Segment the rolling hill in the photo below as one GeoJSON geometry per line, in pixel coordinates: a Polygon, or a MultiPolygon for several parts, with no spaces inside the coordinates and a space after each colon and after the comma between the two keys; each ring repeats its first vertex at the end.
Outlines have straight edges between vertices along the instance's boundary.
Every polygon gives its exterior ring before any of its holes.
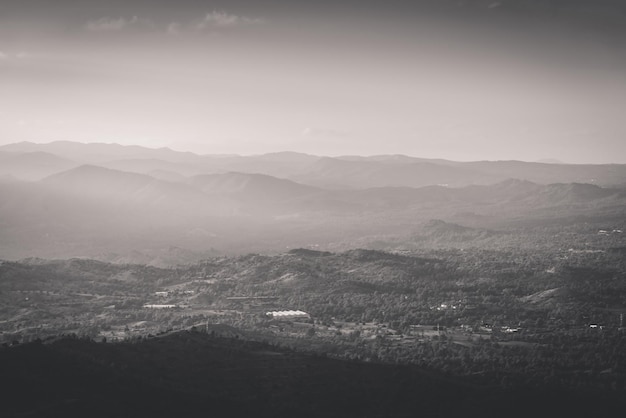
{"type": "Polygon", "coordinates": [[[39,151],[31,152],[0,152],[0,176],[10,176],[19,180],[34,181],[39,180],[50,175],[75,167],[79,164],[68,159],[47,152],[39,151]]]}
{"type": "MultiPolygon", "coordinates": [[[[560,183],[588,183],[604,186],[623,185],[626,181],[626,165],[611,164],[601,165],[559,164],[513,161],[489,161],[459,162],[436,159],[428,159],[397,155],[323,157],[291,152],[283,152],[260,155],[241,156],[237,155],[200,155],[188,152],[180,152],[165,148],[156,149],[100,143],[84,144],[66,141],[59,141],[46,144],[38,144],[27,142],[6,145],[0,147],[5,168],[4,172],[20,179],[19,172],[27,169],[32,163],[34,171],[38,162],[19,164],[10,162],[21,154],[37,152],[50,154],[75,162],[75,166],[86,164],[102,165],[109,168],[146,174],[155,170],[165,170],[188,176],[234,172],[271,175],[318,187],[333,189],[384,187],[418,187],[441,184],[458,187],[470,185],[485,185],[497,183],[512,178],[543,184],[560,183]]],[[[49,165],[48,175],[70,168],[49,165]]]]}
{"type": "Polygon", "coordinates": [[[113,258],[124,259],[124,254],[134,252],[155,254],[174,246],[193,253],[222,252],[272,251],[298,246],[316,245],[331,249],[342,249],[351,243],[367,247],[368,242],[382,239],[388,242],[417,230],[422,240],[439,245],[493,241],[492,231],[547,222],[575,224],[581,216],[611,222],[621,229],[626,206],[626,193],[622,190],[582,184],[562,184],[542,185],[515,179],[491,185],[454,188],[441,186],[414,188],[385,187],[344,190],[327,190],[261,174],[231,173],[195,176],[176,182],[160,180],[146,175],[87,165],[52,175],[38,182],[0,182],[0,190],[4,198],[0,207],[0,229],[4,237],[0,250],[3,258],[18,258],[32,256],[99,256],[103,254],[118,254],[113,258]],[[420,231],[420,225],[432,219],[437,219],[475,230],[457,231],[420,231]]]}
{"type": "Polygon", "coordinates": [[[461,163],[401,156],[345,157],[331,158],[292,153],[279,153],[256,156],[206,156],[108,144],[53,143],[44,145],[23,143],[0,147],[1,171],[5,180],[0,182],[0,234],[0,257],[12,259],[33,256],[61,257],[114,255],[104,259],[122,259],[133,254],[158,254],[171,247],[181,248],[181,254],[231,253],[277,251],[300,246],[341,251],[356,245],[398,249],[402,240],[440,246],[484,243],[489,245],[523,235],[522,230],[539,226],[608,225],[621,230],[626,214],[626,192],[620,187],[601,187],[602,182],[624,183],[623,166],[583,166],[509,162],[461,163]],[[422,226],[434,218],[472,230],[424,230],[422,226]],[[585,178],[594,175],[594,183],[545,183],[527,180],[585,178]],[[97,154],[101,164],[83,164],[78,162],[91,159],[97,154]],[[18,181],[27,172],[32,181],[18,181]],[[36,176],[54,172],[38,182],[36,176]],[[271,176],[268,172],[282,173],[281,177],[271,176]]]}
{"type": "Polygon", "coordinates": [[[490,178],[477,171],[461,167],[454,167],[426,161],[415,162],[411,159],[405,160],[391,164],[384,161],[361,160],[355,161],[330,158],[323,158],[312,165],[307,172],[292,177],[303,183],[330,188],[352,188],[359,189],[375,187],[421,187],[431,185],[443,184],[452,186],[465,185],[470,181],[478,182],[482,184],[497,181],[496,177],[490,178]]]}

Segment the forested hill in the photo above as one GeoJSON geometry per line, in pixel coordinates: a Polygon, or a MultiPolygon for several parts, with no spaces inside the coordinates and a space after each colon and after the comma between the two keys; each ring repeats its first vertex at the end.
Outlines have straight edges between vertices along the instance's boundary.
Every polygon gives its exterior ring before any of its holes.
{"type": "Polygon", "coordinates": [[[35,259],[0,264],[0,305],[4,319],[0,323],[0,343],[12,345],[63,334],[76,334],[96,340],[121,341],[210,324],[224,324],[256,333],[256,341],[266,340],[282,346],[309,350],[335,358],[410,365],[434,370],[482,384],[537,386],[556,385],[563,388],[597,390],[623,394],[626,387],[626,333],[623,324],[626,302],[626,260],[618,247],[610,249],[562,249],[549,254],[544,251],[435,250],[413,255],[364,250],[333,253],[302,249],[272,256],[256,255],[212,259],[195,265],[166,269],[134,265],[118,265],[89,260],[44,261],[35,259]],[[309,315],[302,322],[277,322],[267,312],[284,310],[303,311],[309,315]]]}
{"type": "Polygon", "coordinates": [[[3,381],[3,416],[10,417],[208,417],[395,417],[436,416],[493,417],[616,416],[626,406],[623,399],[598,392],[581,392],[551,388],[507,388],[472,385],[415,367],[344,361],[279,348],[238,338],[223,338],[214,333],[184,331],[164,336],[114,344],[96,343],[87,339],[63,338],[43,343],[39,341],[19,346],[0,348],[0,365],[3,381]]]}
{"type": "Polygon", "coordinates": [[[363,249],[337,253],[298,249],[272,256],[254,254],[229,258],[215,258],[190,266],[166,269],[136,265],[121,265],[81,259],[48,261],[35,259],[0,263],[0,300],[6,318],[0,325],[3,341],[64,332],[86,333],[95,337],[107,326],[143,321],[143,327],[149,330],[195,324],[193,317],[210,318],[218,311],[233,312],[243,310],[241,306],[233,306],[232,297],[274,297],[271,307],[250,310],[252,319],[258,310],[273,308],[296,308],[305,310],[321,321],[334,317],[357,322],[383,321],[407,332],[415,324],[440,324],[445,326],[480,325],[484,322],[535,328],[549,318],[555,328],[586,327],[592,323],[619,326],[619,314],[624,308],[626,264],[620,249],[585,249],[565,248],[554,252],[509,250],[494,251],[476,250],[432,250],[419,255],[403,255],[363,249]],[[143,306],[152,304],[172,304],[181,309],[157,314],[143,306]]]}

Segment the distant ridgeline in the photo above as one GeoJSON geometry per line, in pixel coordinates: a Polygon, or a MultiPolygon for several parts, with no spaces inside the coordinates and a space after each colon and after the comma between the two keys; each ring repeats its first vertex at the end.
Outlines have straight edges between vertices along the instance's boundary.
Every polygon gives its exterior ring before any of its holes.
{"type": "Polygon", "coordinates": [[[0,259],[89,257],[112,262],[169,266],[192,263],[220,254],[244,254],[250,252],[275,252],[298,247],[332,251],[363,247],[391,250],[409,247],[477,247],[530,246],[567,229],[569,234],[588,233],[590,229],[626,230],[626,165],[574,165],[500,161],[458,162],[393,155],[365,157],[349,156],[332,158],[293,153],[279,153],[254,156],[216,156],[107,144],[86,144],[56,142],[48,144],[19,143],[0,147],[0,220],[0,259]],[[429,224],[433,218],[460,228],[444,230],[429,224]],[[542,227],[543,236],[523,236],[530,231],[536,233],[542,227]]]}

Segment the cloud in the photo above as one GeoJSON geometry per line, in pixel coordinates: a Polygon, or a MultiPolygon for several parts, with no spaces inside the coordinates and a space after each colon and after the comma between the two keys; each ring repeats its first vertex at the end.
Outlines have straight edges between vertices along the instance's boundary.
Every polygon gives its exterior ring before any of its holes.
{"type": "Polygon", "coordinates": [[[8,55],[1,51],[0,52],[0,60],[5,60],[9,58],[8,55]]]}
{"type": "Polygon", "coordinates": [[[197,29],[214,28],[225,28],[239,26],[256,25],[265,23],[265,20],[260,18],[253,18],[231,14],[223,11],[214,11],[207,14],[196,26],[197,29]]]}
{"type": "Polygon", "coordinates": [[[151,21],[133,16],[132,18],[128,19],[122,17],[117,19],[111,18],[103,18],[96,20],[87,22],[85,26],[87,30],[95,32],[114,32],[121,31],[130,27],[141,25],[148,26],[152,26],[151,21]]]}
{"type": "Polygon", "coordinates": [[[190,32],[210,30],[215,31],[232,28],[259,25],[266,23],[266,20],[261,18],[254,18],[232,14],[222,11],[213,11],[206,14],[202,19],[189,22],[180,22],[174,21],[168,24],[166,28],[166,33],[175,36],[190,32]]]}

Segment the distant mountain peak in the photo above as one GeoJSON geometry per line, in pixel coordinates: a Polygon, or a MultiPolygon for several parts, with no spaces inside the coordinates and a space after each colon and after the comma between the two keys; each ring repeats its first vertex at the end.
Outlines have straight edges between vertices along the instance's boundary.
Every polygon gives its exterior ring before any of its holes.
{"type": "Polygon", "coordinates": [[[144,175],[134,173],[130,173],[118,170],[103,167],[91,164],[84,164],[79,166],[63,172],[52,175],[50,178],[73,175],[85,175],[102,174],[121,175],[150,178],[144,175]]]}

